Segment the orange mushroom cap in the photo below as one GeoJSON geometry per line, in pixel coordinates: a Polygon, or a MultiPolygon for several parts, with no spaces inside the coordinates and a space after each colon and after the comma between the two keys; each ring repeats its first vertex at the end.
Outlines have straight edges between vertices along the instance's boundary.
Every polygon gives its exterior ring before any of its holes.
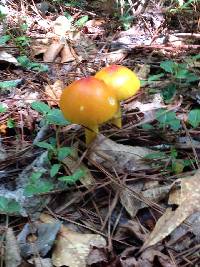
{"type": "Polygon", "coordinates": [[[87,77],[76,81],[71,84],[64,89],[61,95],[60,102],[60,107],[62,111],[65,118],[74,123],[82,125],[92,129],[94,125],[95,126],[105,122],[112,118],[118,109],[118,103],[115,92],[110,88],[102,81],[97,79],[94,77],[87,77]]]}
{"type": "Polygon", "coordinates": [[[137,92],[140,88],[140,81],[134,72],[128,68],[124,66],[120,65],[111,65],[107,67],[105,67],[98,72],[96,73],[95,77],[99,79],[104,81],[107,85],[115,90],[119,101],[128,99],[130,97],[136,94],[137,92]]]}

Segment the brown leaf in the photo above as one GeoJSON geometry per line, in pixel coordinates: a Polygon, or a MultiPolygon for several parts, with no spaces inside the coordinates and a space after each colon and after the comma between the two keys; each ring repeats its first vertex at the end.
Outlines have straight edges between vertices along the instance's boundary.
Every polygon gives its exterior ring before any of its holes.
{"type": "Polygon", "coordinates": [[[54,41],[49,47],[45,53],[44,52],[43,58],[44,62],[53,62],[56,58],[64,46],[64,44],[62,42],[58,41],[54,41]]]}
{"type": "Polygon", "coordinates": [[[200,170],[198,170],[194,176],[180,179],[180,183],[181,189],[179,187],[174,189],[170,195],[169,203],[173,204],[172,203],[171,198],[180,205],[178,207],[174,212],[171,208],[167,208],[164,214],[160,218],[156,224],[154,229],[146,241],[141,249],[142,250],[150,246],[154,245],[162,240],[167,236],[174,230],[186,219],[191,215],[196,212],[200,210],[200,189],[199,185],[200,177],[200,170]],[[178,195],[177,193],[178,190],[178,195]]]}
{"type": "Polygon", "coordinates": [[[65,265],[71,267],[82,267],[86,266],[86,260],[92,246],[99,247],[104,247],[106,246],[106,242],[104,238],[99,235],[93,234],[83,234],[71,231],[67,227],[63,227],[58,236],[52,257],[53,264],[56,266],[61,266],[65,265]]]}
{"type": "Polygon", "coordinates": [[[74,56],[76,55],[74,49],[67,44],[66,43],[61,51],[61,63],[64,63],[73,61],[77,58],[74,56]]]}
{"type": "Polygon", "coordinates": [[[46,85],[45,88],[45,93],[46,93],[48,98],[52,99],[52,101],[50,100],[47,101],[50,106],[58,105],[57,104],[60,98],[61,92],[62,94],[62,90],[64,87],[64,83],[60,80],[56,80],[54,84],[50,85],[46,85]]]}

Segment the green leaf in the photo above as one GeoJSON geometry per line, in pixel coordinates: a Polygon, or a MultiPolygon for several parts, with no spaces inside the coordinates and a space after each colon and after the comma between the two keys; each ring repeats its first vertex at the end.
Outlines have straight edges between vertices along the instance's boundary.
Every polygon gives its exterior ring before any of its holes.
{"type": "Polygon", "coordinates": [[[14,200],[12,200],[2,196],[0,196],[0,212],[7,213],[5,214],[19,213],[21,209],[20,204],[14,200]]]}
{"type": "Polygon", "coordinates": [[[86,15],[80,18],[80,19],[76,21],[75,26],[79,27],[83,27],[86,22],[87,22],[89,18],[88,15],[86,15]]]}
{"type": "Polygon", "coordinates": [[[11,38],[11,36],[9,35],[4,35],[0,37],[0,45],[3,45],[7,43],[5,42],[8,42],[11,38]]]}
{"type": "Polygon", "coordinates": [[[3,113],[7,111],[7,107],[5,106],[1,103],[0,104],[0,113],[3,113]]]}
{"type": "Polygon", "coordinates": [[[28,68],[34,71],[43,72],[48,72],[49,68],[47,65],[33,62],[30,62],[28,68]]]}
{"type": "Polygon", "coordinates": [[[65,119],[60,109],[53,109],[49,111],[46,117],[49,124],[61,125],[62,126],[68,125],[71,123],[65,119]]]}
{"type": "Polygon", "coordinates": [[[68,12],[64,12],[64,16],[71,22],[74,20],[73,16],[71,16],[68,12]]]}
{"type": "Polygon", "coordinates": [[[54,150],[55,148],[53,145],[43,141],[39,142],[38,141],[35,145],[39,147],[44,148],[48,150],[54,150]]]}
{"type": "Polygon", "coordinates": [[[64,159],[72,154],[72,148],[70,147],[62,147],[57,150],[58,156],[58,160],[60,161],[64,160],[64,159]]]}
{"type": "Polygon", "coordinates": [[[25,46],[29,45],[31,39],[29,37],[25,36],[18,36],[20,37],[16,37],[15,40],[16,44],[18,45],[25,46]]]}
{"type": "Polygon", "coordinates": [[[177,70],[175,76],[177,79],[187,79],[187,77],[189,73],[190,72],[186,69],[181,69],[181,68],[177,70]]]}
{"type": "Polygon", "coordinates": [[[164,73],[159,73],[161,74],[151,75],[148,77],[148,82],[155,81],[161,80],[159,79],[164,76],[164,73]]]}
{"type": "Polygon", "coordinates": [[[39,195],[37,194],[47,193],[51,191],[54,187],[53,183],[48,181],[38,180],[38,182],[36,183],[31,183],[26,186],[24,190],[24,195],[28,196],[39,195]]]}
{"type": "Polygon", "coordinates": [[[43,64],[32,62],[31,62],[27,56],[21,56],[17,58],[17,59],[21,66],[25,68],[35,70],[33,71],[46,72],[48,71],[48,66],[43,64]]]}
{"type": "Polygon", "coordinates": [[[40,179],[44,172],[39,171],[37,172],[32,172],[32,175],[31,173],[30,179],[31,183],[35,183],[36,182],[40,179]]]}
{"type": "Polygon", "coordinates": [[[164,128],[165,127],[169,125],[170,126],[172,130],[176,131],[181,128],[180,120],[176,118],[176,113],[172,111],[166,111],[165,109],[161,109],[156,112],[156,118],[160,124],[159,126],[164,128]]]}
{"type": "Polygon", "coordinates": [[[155,128],[151,125],[152,124],[147,123],[146,123],[142,125],[142,128],[145,130],[151,130],[155,128]]]}
{"type": "Polygon", "coordinates": [[[163,152],[157,152],[153,153],[150,153],[148,154],[143,158],[152,160],[159,159],[164,159],[168,156],[163,152]]]}
{"type": "Polygon", "coordinates": [[[51,167],[50,172],[50,176],[53,177],[57,174],[61,166],[61,164],[53,164],[51,167]]]}
{"type": "Polygon", "coordinates": [[[200,79],[200,77],[190,72],[189,72],[186,78],[186,82],[191,83],[192,82],[199,81],[200,79]]]}
{"type": "Polygon", "coordinates": [[[172,164],[172,169],[173,173],[178,174],[182,173],[185,166],[184,167],[184,162],[181,160],[176,160],[178,161],[174,161],[172,164]]]}
{"type": "Polygon", "coordinates": [[[177,131],[180,129],[181,125],[180,120],[176,118],[176,119],[173,120],[169,122],[169,124],[172,130],[177,131]]]}
{"type": "Polygon", "coordinates": [[[176,92],[176,88],[177,89],[175,84],[172,83],[167,86],[168,87],[163,88],[162,92],[162,96],[165,102],[169,103],[170,101],[174,96],[176,92]]]}
{"type": "Polygon", "coordinates": [[[190,111],[188,115],[188,122],[195,128],[199,126],[200,122],[200,109],[194,109],[190,111]]]}
{"type": "Polygon", "coordinates": [[[10,128],[10,129],[15,127],[15,122],[12,118],[8,118],[7,123],[7,127],[10,128]]]}
{"type": "Polygon", "coordinates": [[[167,61],[163,61],[160,63],[160,67],[165,70],[165,71],[171,73],[172,75],[177,67],[177,63],[173,62],[175,61],[169,60],[165,60],[167,61]]]}
{"type": "Polygon", "coordinates": [[[156,119],[161,123],[165,125],[165,124],[169,124],[168,123],[176,118],[176,113],[172,111],[168,111],[164,109],[159,109],[156,113],[156,119]]]}
{"type": "Polygon", "coordinates": [[[70,184],[74,184],[76,182],[81,178],[84,177],[85,173],[82,169],[78,169],[73,175],[67,176],[63,176],[58,178],[58,180],[62,181],[70,185],[70,184]]]}
{"type": "Polygon", "coordinates": [[[3,89],[16,87],[20,82],[21,84],[21,79],[17,79],[19,80],[4,81],[1,81],[0,84],[0,88],[3,89]]]}
{"type": "Polygon", "coordinates": [[[31,103],[31,108],[43,114],[46,114],[51,110],[49,106],[43,102],[39,101],[36,101],[31,103]]]}
{"type": "Polygon", "coordinates": [[[28,67],[30,62],[30,61],[27,56],[20,56],[18,57],[17,58],[18,63],[19,62],[22,67],[28,67]]]}

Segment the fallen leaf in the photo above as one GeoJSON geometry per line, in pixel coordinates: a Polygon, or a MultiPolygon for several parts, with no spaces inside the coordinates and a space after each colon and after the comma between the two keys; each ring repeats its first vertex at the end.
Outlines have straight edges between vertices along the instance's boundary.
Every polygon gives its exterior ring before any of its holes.
{"type": "Polygon", "coordinates": [[[8,228],[6,234],[6,241],[5,254],[5,258],[6,266],[13,267],[19,266],[22,261],[22,259],[20,253],[19,245],[18,244],[12,228],[8,228]]]}
{"type": "Polygon", "coordinates": [[[0,133],[2,134],[6,134],[7,125],[5,124],[1,124],[0,127],[0,133]]]}
{"type": "MultiPolygon", "coordinates": [[[[72,231],[66,227],[62,225],[56,241],[54,250],[53,251],[52,260],[54,265],[59,267],[64,265],[71,267],[82,267],[86,266],[86,261],[90,252],[92,247],[99,248],[106,248],[106,240],[101,236],[97,234],[84,234],[72,231]]],[[[44,223],[56,223],[60,222],[48,214],[43,213],[40,216],[40,220],[44,223]]]]}
{"type": "Polygon", "coordinates": [[[111,140],[100,134],[99,134],[93,143],[91,151],[89,153],[89,158],[95,162],[102,165],[109,170],[114,171],[114,169],[119,172],[127,172],[129,173],[133,171],[145,169],[149,169],[150,167],[144,161],[143,159],[147,154],[155,152],[154,151],[145,147],[134,146],[130,146],[119,144],[111,140]]]}
{"type": "Polygon", "coordinates": [[[53,101],[49,100],[47,101],[50,106],[54,106],[57,105],[58,101],[60,98],[61,92],[62,94],[62,90],[64,87],[64,83],[60,80],[56,80],[54,84],[50,85],[48,83],[45,87],[45,92],[47,96],[47,98],[53,99],[51,100],[53,101]]]}
{"type": "Polygon", "coordinates": [[[48,48],[46,52],[44,53],[43,58],[44,62],[54,62],[54,61],[58,55],[61,51],[64,46],[64,43],[59,41],[60,40],[55,40],[48,48]]]}
{"type": "Polygon", "coordinates": [[[200,210],[200,189],[199,185],[200,177],[200,170],[198,170],[195,175],[191,177],[183,178],[180,180],[176,180],[175,183],[176,186],[174,186],[169,198],[169,204],[178,204],[178,208],[174,210],[171,208],[167,208],[164,214],[160,218],[157,222],[155,228],[151,233],[149,237],[143,245],[141,251],[150,246],[152,246],[161,241],[173,231],[192,214],[200,210]]]}
{"type": "Polygon", "coordinates": [[[66,32],[70,30],[71,26],[71,24],[70,20],[69,20],[64,16],[59,16],[54,22],[53,29],[54,33],[59,36],[65,36],[66,32]]]}
{"type": "Polygon", "coordinates": [[[5,51],[0,51],[0,63],[1,61],[11,63],[15,65],[15,66],[19,66],[19,64],[16,58],[14,57],[10,54],[5,51]]]}
{"type": "Polygon", "coordinates": [[[77,58],[75,56],[76,54],[73,48],[72,47],[68,47],[70,46],[66,43],[61,51],[61,63],[65,63],[73,61],[77,58]]]}
{"type": "Polygon", "coordinates": [[[108,261],[107,255],[105,249],[101,248],[92,248],[87,258],[87,265],[90,265],[104,262],[104,263],[108,261]]]}
{"type": "Polygon", "coordinates": [[[102,236],[94,234],[83,234],[71,231],[66,227],[63,226],[59,234],[58,235],[52,257],[53,264],[56,266],[61,266],[65,265],[71,267],[82,267],[86,266],[86,260],[90,251],[91,247],[97,247],[101,248],[106,246],[106,242],[104,238],[102,236]]]}

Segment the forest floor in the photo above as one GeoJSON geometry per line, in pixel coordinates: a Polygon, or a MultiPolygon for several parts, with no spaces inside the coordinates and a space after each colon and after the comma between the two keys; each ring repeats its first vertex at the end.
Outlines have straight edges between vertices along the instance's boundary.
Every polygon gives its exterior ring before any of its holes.
{"type": "Polygon", "coordinates": [[[200,4],[198,0],[180,1],[115,1],[74,1],[54,0],[47,2],[1,0],[0,11],[0,213],[0,266],[13,267],[26,267],[30,266],[43,267],[58,266],[81,267],[87,266],[98,267],[157,267],[200,266],[200,87],[200,4]],[[122,109],[122,126],[120,130],[109,122],[100,126],[100,133],[90,146],[86,147],[84,137],[84,127],[71,123],[64,118],[58,104],[62,89],[72,82],[83,77],[92,76],[103,67],[112,64],[123,65],[134,71],[141,81],[141,88],[135,96],[121,103],[122,109]]]}

